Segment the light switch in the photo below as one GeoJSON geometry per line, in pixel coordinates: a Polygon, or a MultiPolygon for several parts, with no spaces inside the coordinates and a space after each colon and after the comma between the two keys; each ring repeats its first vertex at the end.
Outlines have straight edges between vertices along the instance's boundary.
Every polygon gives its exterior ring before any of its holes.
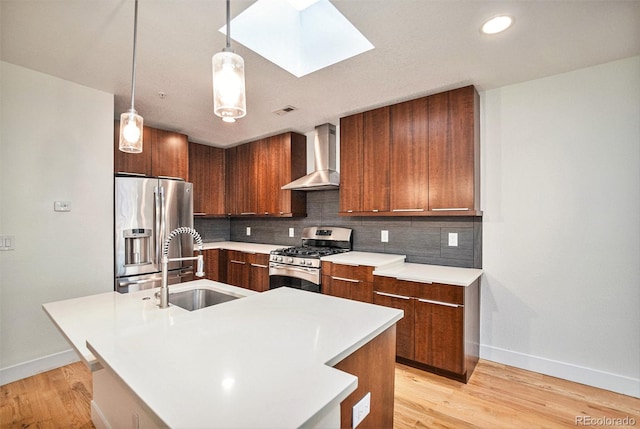
{"type": "Polygon", "coordinates": [[[381,242],[385,242],[385,243],[389,241],[389,237],[388,230],[381,230],[381,242]]]}
{"type": "Polygon", "coordinates": [[[452,247],[457,247],[458,245],[458,233],[448,233],[448,245],[452,247]]]}
{"type": "Polygon", "coordinates": [[[289,228],[289,237],[295,237],[295,232],[294,228],[289,228]]]}

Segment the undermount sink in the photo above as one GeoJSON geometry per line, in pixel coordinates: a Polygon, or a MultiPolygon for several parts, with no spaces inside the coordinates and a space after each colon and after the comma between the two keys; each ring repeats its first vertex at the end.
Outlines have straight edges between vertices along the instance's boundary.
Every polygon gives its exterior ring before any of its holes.
{"type": "Polygon", "coordinates": [[[180,307],[189,311],[192,311],[233,300],[240,297],[208,289],[192,289],[187,291],[172,293],[169,294],[169,303],[180,307]]]}

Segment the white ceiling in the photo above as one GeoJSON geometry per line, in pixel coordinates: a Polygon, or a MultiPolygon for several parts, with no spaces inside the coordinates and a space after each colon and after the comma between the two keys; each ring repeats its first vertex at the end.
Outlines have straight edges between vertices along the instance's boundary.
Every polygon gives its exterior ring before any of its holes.
{"type": "MultiPolygon", "coordinates": [[[[233,124],[224,123],[212,114],[211,56],[225,47],[225,36],[217,31],[225,24],[225,0],[139,0],[136,109],[145,118],[145,124],[188,134],[191,141],[223,147],[290,130],[306,133],[313,130],[315,125],[327,122],[337,123],[340,116],[473,83],[481,91],[564,72],[640,54],[640,0],[577,1],[335,0],[331,1],[374,45],[376,49],[298,79],[232,40],[232,48],[245,59],[247,90],[247,116],[233,124]],[[515,16],[515,25],[504,33],[492,36],[481,35],[479,29],[484,20],[499,13],[507,13],[515,16]],[[271,112],[290,104],[300,109],[283,116],[277,116],[271,112]],[[166,99],[159,98],[158,92],[166,92],[166,99]]],[[[134,0],[0,0],[1,60],[115,94],[115,117],[129,108],[134,0]]],[[[232,18],[252,4],[254,0],[233,0],[230,5],[232,18]]]]}

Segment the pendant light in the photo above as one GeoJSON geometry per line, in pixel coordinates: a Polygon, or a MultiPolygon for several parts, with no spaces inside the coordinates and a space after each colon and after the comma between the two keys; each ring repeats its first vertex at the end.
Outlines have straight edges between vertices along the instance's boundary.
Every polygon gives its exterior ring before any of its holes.
{"type": "Polygon", "coordinates": [[[235,122],[236,119],[246,116],[246,103],[244,69],[244,62],[242,57],[234,53],[230,46],[230,0],[226,0],[226,46],[223,51],[214,55],[212,59],[212,68],[214,111],[215,115],[220,116],[224,122],[235,122]]]}
{"type": "Polygon", "coordinates": [[[136,50],[137,28],[138,0],[135,0],[134,22],[133,45],[132,79],[131,88],[131,108],[126,112],[121,114],[120,119],[120,126],[119,149],[121,151],[131,153],[141,153],[143,146],[143,120],[142,116],[138,115],[134,107],[135,84],[136,64],[136,50]]]}

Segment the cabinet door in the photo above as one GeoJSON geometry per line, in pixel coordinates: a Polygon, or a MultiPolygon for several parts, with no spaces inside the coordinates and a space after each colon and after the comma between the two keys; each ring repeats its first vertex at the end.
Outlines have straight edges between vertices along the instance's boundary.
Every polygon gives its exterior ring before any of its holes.
{"type": "Polygon", "coordinates": [[[280,216],[306,216],[307,191],[282,190],[281,187],[305,175],[307,171],[306,158],[307,160],[307,151],[306,136],[296,133],[287,133],[273,138],[277,141],[278,147],[277,151],[278,155],[275,162],[270,168],[277,172],[277,181],[275,185],[275,189],[270,190],[271,195],[278,195],[277,201],[276,214],[280,216]]]}
{"type": "Polygon", "coordinates": [[[265,138],[249,144],[254,145],[254,154],[256,182],[257,187],[256,191],[257,211],[258,215],[274,215],[280,212],[281,191],[280,186],[280,170],[286,168],[285,159],[285,143],[283,138],[279,136],[273,137],[265,138]]]}
{"type": "Polygon", "coordinates": [[[390,210],[395,213],[419,213],[428,211],[429,150],[428,119],[428,108],[427,97],[396,104],[391,107],[391,133],[390,158],[390,210]]]}
{"type": "Polygon", "coordinates": [[[396,333],[397,337],[396,342],[396,355],[410,360],[414,360],[414,333],[415,329],[414,314],[414,300],[410,297],[382,292],[378,291],[374,291],[373,302],[375,304],[400,309],[404,311],[404,316],[396,325],[396,333]]]}
{"type": "Polygon", "coordinates": [[[415,360],[422,363],[458,374],[464,374],[464,307],[459,305],[419,299],[415,303],[415,360]]]}
{"type": "Polygon", "coordinates": [[[205,275],[206,279],[214,281],[221,281],[220,274],[220,250],[216,249],[212,249],[203,251],[205,275]]]}
{"type": "Polygon", "coordinates": [[[479,198],[479,172],[478,123],[478,95],[473,86],[469,86],[428,97],[429,135],[429,210],[477,210],[479,198]]]}
{"type": "Polygon", "coordinates": [[[250,273],[249,288],[258,292],[263,292],[269,290],[269,270],[268,263],[269,256],[265,254],[253,254],[251,259],[250,268],[250,273]]]}
{"type": "Polygon", "coordinates": [[[151,127],[143,127],[143,151],[137,154],[121,152],[119,149],[119,143],[120,121],[116,120],[114,123],[114,173],[128,173],[141,174],[147,176],[151,176],[152,165],[151,158],[152,151],[151,148],[152,144],[151,139],[151,127]]]}
{"type": "Polygon", "coordinates": [[[189,143],[189,179],[193,184],[193,193],[194,215],[227,215],[225,198],[226,194],[225,183],[225,150],[201,144],[189,143]]]}
{"type": "Polygon", "coordinates": [[[226,282],[232,285],[245,288],[249,288],[249,264],[247,263],[246,256],[243,252],[235,251],[227,251],[227,275],[226,282]]]}
{"type": "Polygon", "coordinates": [[[151,147],[152,175],[180,178],[188,181],[188,141],[186,135],[174,132],[151,128],[151,139],[152,143],[151,147]]]}
{"type": "Polygon", "coordinates": [[[329,276],[323,276],[322,288],[324,294],[347,299],[351,299],[351,287],[350,283],[334,279],[333,277],[329,276]]]}
{"type": "Polygon", "coordinates": [[[363,113],[363,173],[362,206],[363,212],[389,212],[389,188],[390,182],[389,171],[390,137],[390,125],[389,106],[368,111],[363,113]]]}
{"type": "Polygon", "coordinates": [[[340,119],[340,190],[339,194],[340,200],[340,212],[346,214],[362,211],[363,166],[362,158],[363,154],[363,114],[361,113],[340,119]]]}
{"type": "Polygon", "coordinates": [[[244,144],[228,150],[227,154],[228,158],[227,163],[228,185],[227,206],[230,214],[239,215],[255,215],[257,210],[256,191],[256,176],[254,162],[254,147],[250,144],[244,144]]]}

